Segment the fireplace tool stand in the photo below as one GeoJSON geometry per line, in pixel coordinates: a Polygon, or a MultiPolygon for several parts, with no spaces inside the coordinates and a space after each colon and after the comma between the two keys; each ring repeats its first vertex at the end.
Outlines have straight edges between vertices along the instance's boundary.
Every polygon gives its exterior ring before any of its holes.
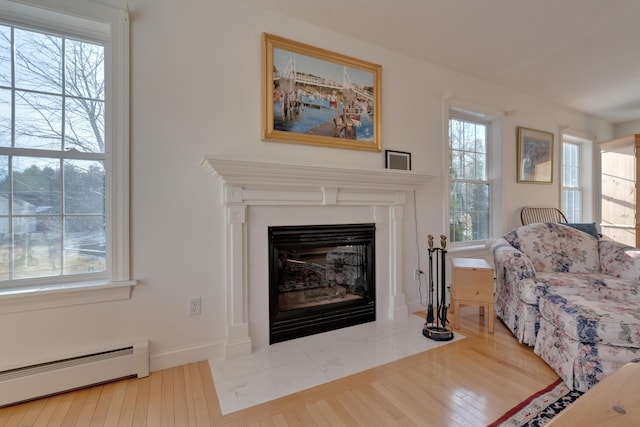
{"type": "Polygon", "coordinates": [[[428,284],[429,288],[426,321],[423,328],[423,335],[426,337],[436,341],[450,341],[454,336],[452,331],[446,327],[447,323],[447,310],[445,288],[445,272],[446,244],[446,236],[442,235],[440,237],[441,248],[434,248],[433,239],[433,235],[428,235],[428,246],[429,268],[428,284]],[[437,283],[434,285],[434,257],[435,259],[435,279],[437,283]],[[436,291],[435,302],[434,301],[434,286],[436,291]]]}

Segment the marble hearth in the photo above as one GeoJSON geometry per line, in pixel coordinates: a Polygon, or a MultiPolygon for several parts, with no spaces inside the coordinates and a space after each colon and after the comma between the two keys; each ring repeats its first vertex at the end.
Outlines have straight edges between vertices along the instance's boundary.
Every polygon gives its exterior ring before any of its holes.
{"type": "Polygon", "coordinates": [[[202,165],[221,182],[223,198],[222,202],[226,211],[226,306],[227,338],[224,357],[229,358],[246,354],[269,345],[268,226],[364,223],[376,223],[376,319],[385,321],[406,320],[409,315],[402,280],[402,224],[406,193],[424,184],[433,175],[413,171],[348,169],[305,164],[290,164],[212,155],[202,159],[202,165]]]}

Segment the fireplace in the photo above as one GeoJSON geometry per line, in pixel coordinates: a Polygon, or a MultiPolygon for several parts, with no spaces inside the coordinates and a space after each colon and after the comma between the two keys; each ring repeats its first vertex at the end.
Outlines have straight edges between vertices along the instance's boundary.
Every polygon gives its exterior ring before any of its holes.
{"type": "Polygon", "coordinates": [[[376,317],[375,264],[375,224],[340,224],[336,225],[314,225],[269,227],[269,332],[270,344],[367,322],[374,321],[376,317]]]}
{"type": "Polygon", "coordinates": [[[269,281],[268,227],[275,226],[326,224],[375,224],[375,267],[370,267],[378,280],[375,286],[375,318],[377,322],[406,321],[409,315],[403,282],[402,262],[403,232],[403,215],[407,193],[428,181],[433,175],[425,172],[381,169],[372,170],[266,161],[218,155],[204,157],[202,164],[222,182],[221,201],[224,207],[225,238],[225,283],[226,295],[225,308],[227,335],[219,351],[228,358],[244,355],[269,345],[269,281]]]}

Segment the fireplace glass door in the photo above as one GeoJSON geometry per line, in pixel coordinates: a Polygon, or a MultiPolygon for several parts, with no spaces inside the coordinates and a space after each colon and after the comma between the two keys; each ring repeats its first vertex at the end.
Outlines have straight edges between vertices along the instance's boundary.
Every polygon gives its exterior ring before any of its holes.
{"type": "Polygon", "coordinates": [[[269,227],[270,255],[270,343],[277,342],[375,320],[375,282],[374,278],[375,224],[345,224],[337,225],[269,227]]]}

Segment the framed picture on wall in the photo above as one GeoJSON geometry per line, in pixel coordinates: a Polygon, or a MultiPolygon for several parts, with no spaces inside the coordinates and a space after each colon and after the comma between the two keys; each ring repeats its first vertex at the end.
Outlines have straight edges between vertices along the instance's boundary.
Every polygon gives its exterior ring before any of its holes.
{"type": "Polygon", "coordinates": [[[268,141],[313,145],[371,151],[381,151],[381,66],[361,60],[273,35],[263,33],[263,140],[268,141]]]}
{"type": "Polygon", "coordinates": [[[385,167],[388,169],[411,170],[411,153],[407,152],[389,150],[385,150],[385,167]]]}
{"type": "Polygon", "coordinates": [[[517,183],[533,183],[550,184],[553,180],[553,151],[554,133],[517,126],[517,183]]]}

